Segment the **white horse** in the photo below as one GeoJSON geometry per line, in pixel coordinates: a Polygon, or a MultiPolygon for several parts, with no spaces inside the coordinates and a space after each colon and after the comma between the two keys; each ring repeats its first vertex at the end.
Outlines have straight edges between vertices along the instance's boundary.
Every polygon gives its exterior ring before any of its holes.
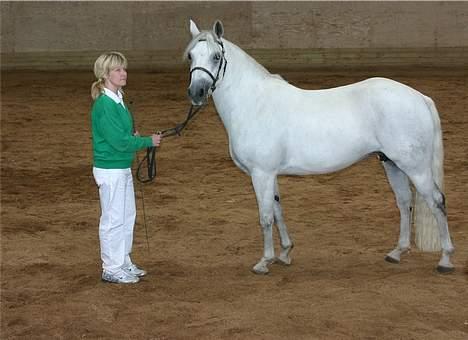
{"type": "Polygon", "coordinates": [[[273,75],[237,46],[223,38],[224,29],[220,21],[216,21],[211,31],[200,31],[194,22],[190,21],[191,40],[184,54],[191,64],[188,93],[193,105],[201,105],[212,94],[214,103],[228,134],[230,154],[235,164],[251,177],[257,200],[264,241],[264,255],[253,268],[254,272],[260,274],[268,273],[268,265],[276,261],[290,265],[289,253],[293,246],[283,219],[277,179],[278,175],[322,174],[340,170],[374,153],[379,156],[396,197],[401,216],[399,243],[386,257],[388,262],[399,263],[401,254],[409,250],[411,229],[412,203],[411,181],[417,192],[427,204],[429,214],[435,217],[438,233],[435,247],[441,247],[442,255],[437,268],[439,272],[451,272],[454,268],[449,259],[454,250],[448,229],[444,195],[441,190],[443,179],[443,149],[439,116],[433,101],[417,91],[400,83],[385,78],[374,78],[346,86],[322,90],[303,90],[290,85],[279,76],[273,75]],[[273,223],[277,225],[280,237],[281,251],[279,258],[275,257],[272,232],[273,223]]]}

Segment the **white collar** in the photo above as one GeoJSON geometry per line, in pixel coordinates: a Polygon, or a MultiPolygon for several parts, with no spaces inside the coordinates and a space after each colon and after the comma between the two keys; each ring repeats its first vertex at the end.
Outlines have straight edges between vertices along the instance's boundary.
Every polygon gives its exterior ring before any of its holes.
{"type": "Polygon", "coordinates": [[[123,96],[121,92],[122,91],[117,91],[117,94],[114,92],[105,87],[104,88],[104,94],[113,99],[115,103],[120,104],[121,104],[125,107],[124,101],[123,100],[123,96]]]}

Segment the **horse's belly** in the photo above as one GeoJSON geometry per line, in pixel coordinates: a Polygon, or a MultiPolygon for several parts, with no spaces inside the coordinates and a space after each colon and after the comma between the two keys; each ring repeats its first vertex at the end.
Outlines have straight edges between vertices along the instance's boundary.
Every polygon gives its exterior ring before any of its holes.
{"type": "Polygon", "coordinates": [[[309,162],[311,163],[303,162],[292,162],[285,164],[281,166],[278,173],[282,175],[298,175],[319,174],[323,174],[335,172],[343,169],[353,164],[366,156],[365,154],[360,157],[355,159],[349,159],[346,163],[341,160],[338,162],[309,162]]]}
{"type": "Polygon", "coordinates": [[[336,148],[336,145],[326,145],[316,146],[313,148],[305,144],[290,146],[283,144],[275,148],[265,148],[265,146],[257,148],[245,148],[241,149],[230,146],[230,151],[231,157],[236,166],[249,175],[253,169],[260,169],[267,172],[272,172],[284,175],[296,175],[319,174],[334,172],[343,169],[364,158],[369,154],[379,150],[370,143],[357,143],[336,148]]]}
{"type": "Polygon", "coordinates": [[[359,142],[340,145],[333,144],[323,144],[318,147],[313,145],[290,149],[281,165],[279,174],[295,174],[299,175],[312,174],[323,174],[341,170],[351,165],[364,158],[369,154],[373,152],[378,151],[376,146],[366,141],[367,142],[359,142]]]}

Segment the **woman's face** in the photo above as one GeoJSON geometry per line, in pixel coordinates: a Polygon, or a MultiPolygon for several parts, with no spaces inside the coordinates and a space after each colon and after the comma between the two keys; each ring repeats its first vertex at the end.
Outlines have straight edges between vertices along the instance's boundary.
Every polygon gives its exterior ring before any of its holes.
{"type": "Polygon", "coordinates": [[[108,77],[106,78],[105,85],[111,90],[115,92],[121,88],[126,85],[127,79],[127,72],[125,68],[121,66],[113,69],[110,71],[108,77]]]}

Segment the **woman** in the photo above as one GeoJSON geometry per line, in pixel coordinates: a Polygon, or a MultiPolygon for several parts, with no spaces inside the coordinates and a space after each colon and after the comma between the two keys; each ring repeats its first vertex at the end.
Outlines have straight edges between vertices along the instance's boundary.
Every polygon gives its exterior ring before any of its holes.
{"type": "Polygon", "coordinates": [[[121,53],[117,52],[104,53],[96,59],[94,66],[94,73],[97,79],[91,86],[91,95],[94,100],[91,113],[93,149],[93,174],[99,189],[101,212],[99,231],[102,265],[102,280],[107,282],[120,283],[135,283],[147,273],[133,264],[130,255],[132,249],[133,233],[136,215],[135,199],[131,166],[137,150],[160,145],[161,136],[157,134],[144,137],[134,132],[132,115],[124,104],[122,87],[126,85],[127,77],[127,60],[121,53]]]}

